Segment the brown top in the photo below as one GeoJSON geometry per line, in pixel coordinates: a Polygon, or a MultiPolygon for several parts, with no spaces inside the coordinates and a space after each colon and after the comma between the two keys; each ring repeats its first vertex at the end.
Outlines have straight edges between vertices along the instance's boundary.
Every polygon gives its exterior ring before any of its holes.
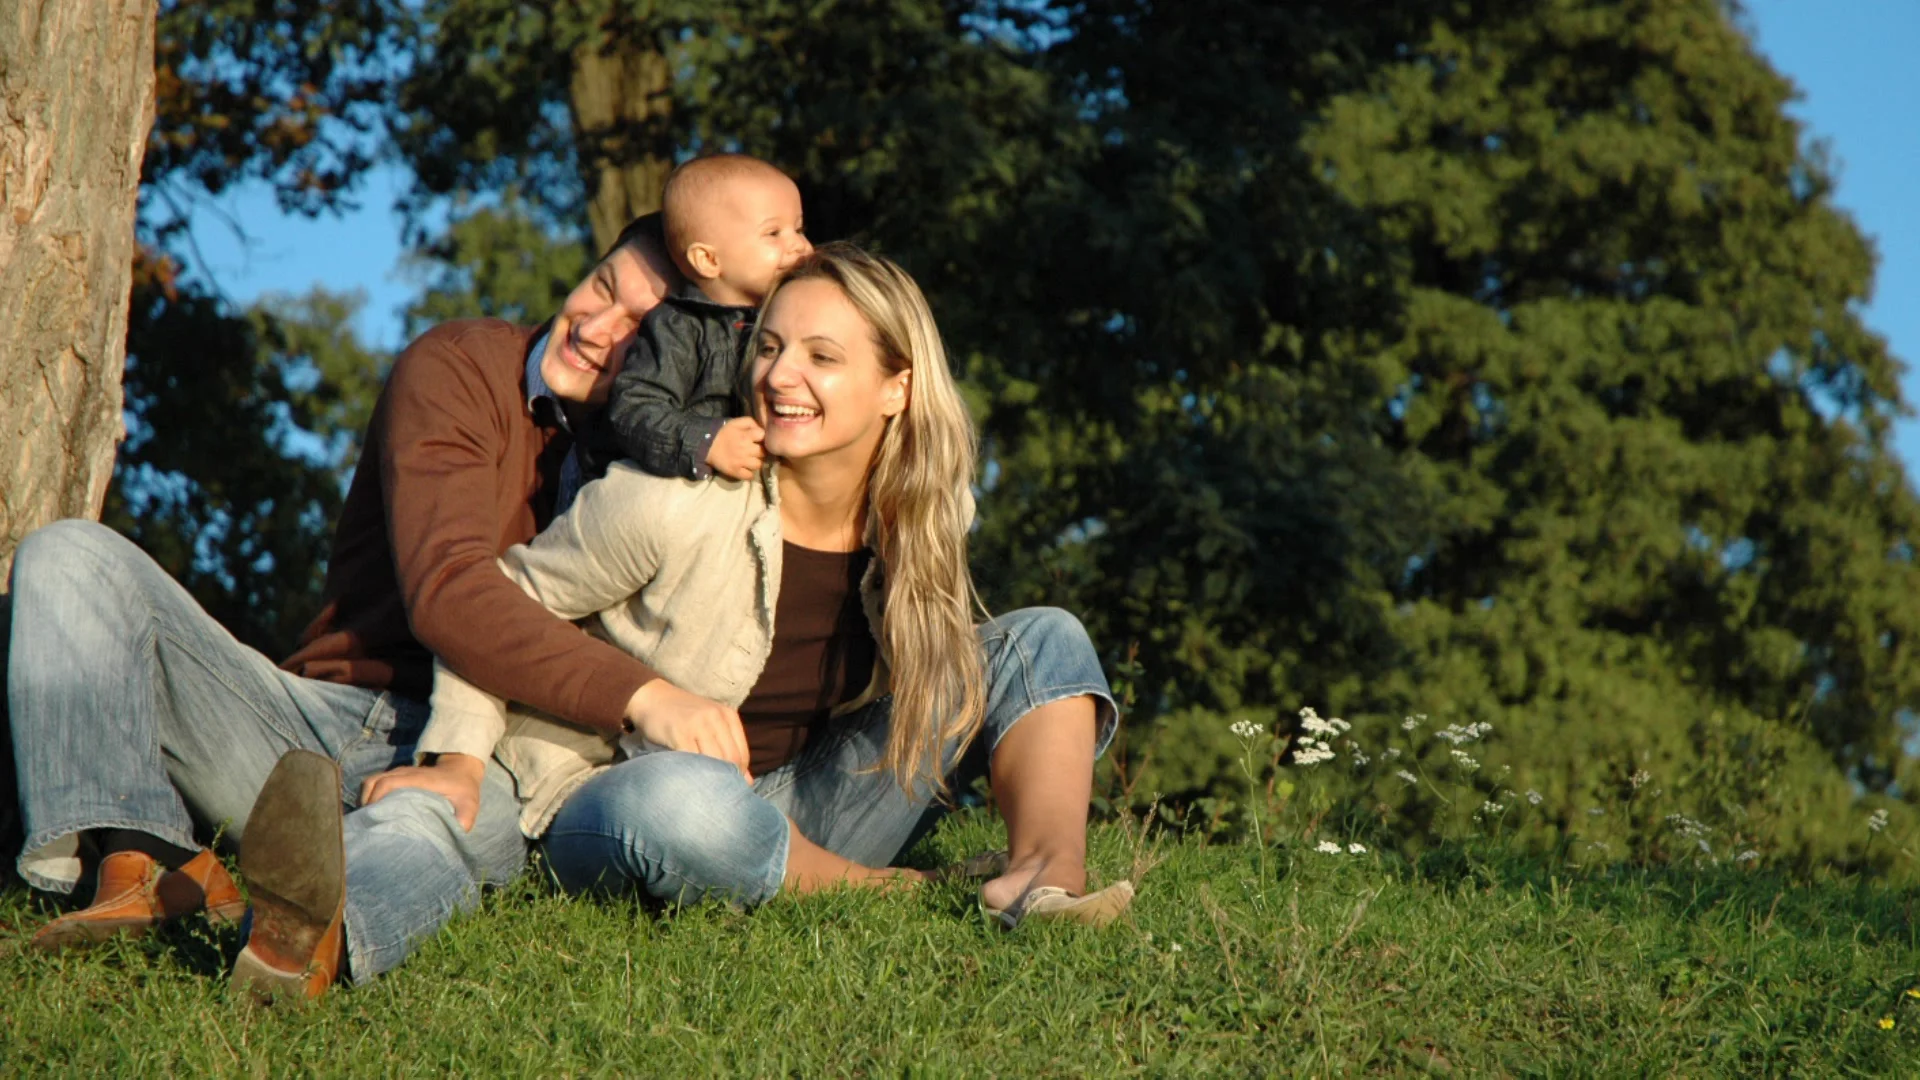
{"type": "Polygon", "coordinates": [[[859,694],[871,682],[876,645],[862,607],[859,586],[873,555],[867,550],[849,553],[817,551],[784,541],[780,587],[775,612],[773,640],[765,668],[739,711],[749,746],[752,775],[761,776],[796,757],[833,708],[859,694]]]}
{"type": "Polygon", "coordinates": [[[433,655],[480,688],[598,730],[619,731],[628,699],[656,673],[636,659],[551,614],[502,573],[495,559],[511,545],[528,541],[551,520],[559,470],[572,441],[551,416],[534,417],[525,390],[526,352],[536,331],[495,320],[463,320],[440,325],[421,336],[398,357],[373,412],[366,439],[336,530],[322,611],[302,635],[300,647],[281,667],[306,677],[382,689],[424,700],[431,691],[433,655]]]}

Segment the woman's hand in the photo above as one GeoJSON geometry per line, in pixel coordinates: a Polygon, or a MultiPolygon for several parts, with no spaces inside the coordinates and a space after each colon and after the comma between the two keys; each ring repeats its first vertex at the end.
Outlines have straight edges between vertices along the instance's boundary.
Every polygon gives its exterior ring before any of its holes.
{"type": "Polygon", "coordinates": [[[751,784],[749,752],[743,726],[736,709],[678,688],[663,678],[655,678],[642,686],[629,701],[625,715],[632,731],[648,742],[669,749],[701,754],[735,764],[751,784]]]}
{"type": "Polygon", "coordinates": [[[397,767],[369,778],[361,786],[361,806],[370,805],[401,789],[417,789],[440,794],[452,803],[456,818],[463,830],[470,832],[475,824],[481,796],[481,782],[487,765],[483,759],[459,753],[439,754],[433,765],[397,767]]]}

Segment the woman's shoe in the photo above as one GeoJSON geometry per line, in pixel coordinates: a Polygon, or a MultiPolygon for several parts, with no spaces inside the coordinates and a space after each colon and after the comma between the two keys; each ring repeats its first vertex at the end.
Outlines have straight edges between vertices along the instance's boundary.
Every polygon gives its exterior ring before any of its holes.
{"type": "Polygon", "coordinates": [[[982,911],[1000,922],[1005,929],[1012,930],[1027,921],[1052,921],[1071,922],[1098,927],[1108,925],[1129,907],[1134,896],[1134,888],[1130,881],[1123,880],[1091,894],[1075,896],[1058,887],[1042,886],[1028,890],[1013,904],[1001,910],[982,905],[982,911]]]}

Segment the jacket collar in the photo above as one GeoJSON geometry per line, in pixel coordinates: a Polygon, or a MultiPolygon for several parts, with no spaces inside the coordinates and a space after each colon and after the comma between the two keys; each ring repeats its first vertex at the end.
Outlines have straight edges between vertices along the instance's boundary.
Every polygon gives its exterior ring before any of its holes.
{"type": "Polygon", "coordinates": [[[755,311],[754,307],[724,304],[712,299],[693,281],[685,281],[668,295],[668,299],[683,304],[720,312],[734,313],[755,311]]]}

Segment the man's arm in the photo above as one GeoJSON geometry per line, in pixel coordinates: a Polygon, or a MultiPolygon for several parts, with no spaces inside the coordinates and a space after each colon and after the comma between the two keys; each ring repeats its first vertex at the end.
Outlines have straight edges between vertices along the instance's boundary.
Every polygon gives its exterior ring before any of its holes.
{"type": "Polygon", "coordinates": [[[663,303],[645,317],[623,368],[615,380],[607,415],[619,449],[652,475],[703,479],[711,473],[706,456],[725,419],[696,416],[686,408],[700,380],[700,320],[670,303],[663,303]]]}
{"type": "Polygon", "coordinates": [[[483,690],[594,729],[617,733],[634,692],[657,676],[650,668],[620,650],[587,635],[534,600],[500,572],[496,546],[504,530],[498,518],[501,487],[525,482],[501,473],[512,424],[528,424],[517,372],[489,371],[450,340],[429,335],[411,346],[396,364],[375,429],[383,444],[382,486],[397,577],[414,637],[449,667],[473,679],[483,690]]]}

